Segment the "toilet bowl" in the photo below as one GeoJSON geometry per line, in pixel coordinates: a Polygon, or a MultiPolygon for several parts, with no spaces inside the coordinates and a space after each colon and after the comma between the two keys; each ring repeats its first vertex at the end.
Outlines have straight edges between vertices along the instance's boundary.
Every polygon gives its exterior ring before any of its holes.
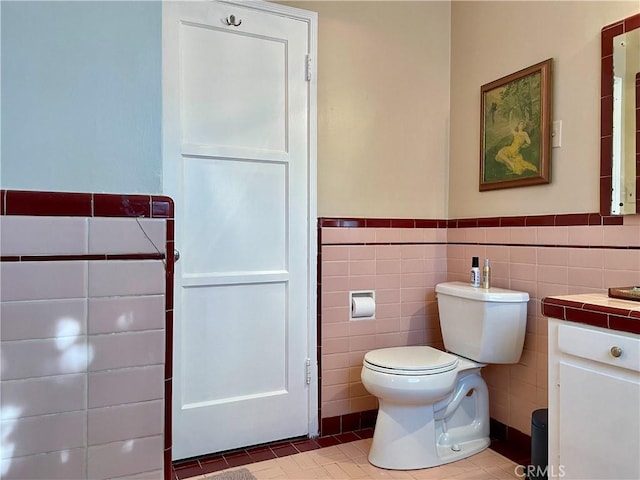
{"type": "Polygon", "coordinates": [[[369,460],[372,464],[382,468],[403,470],[424,468],[439,465],[469,456],[482,450],[488,446],[489,426],[487,387],[478,372],[483,365],[430,347],[414,346],[375,350],[366,354],[361,377],[363,384],[368,391],[379,399],[379,408],[369,460]],[[469,403],[458,412],[463,424],[469,424],[469,429],[460,429],[460,419],[455,421],[447,414],[463,401],[469,403]]]}
{"type": "Polygon", "coordinates": [[[374,466],[397,470],[418,469],[440,465],[468,457],[489,447],[489,400],[487,386],[480,374],[480,369],[488,363],[516,363],[522,351],[526,322],[526,304],[529,298],[528,293],[499,289],[481,289],[459,282],[451,282],[437,285],[439,312],[446,352],[427,346],[394,347],[370,351],[364,357],[361,377],[364,387],[379,400],[379,408],[369,460],[374,466]]]}

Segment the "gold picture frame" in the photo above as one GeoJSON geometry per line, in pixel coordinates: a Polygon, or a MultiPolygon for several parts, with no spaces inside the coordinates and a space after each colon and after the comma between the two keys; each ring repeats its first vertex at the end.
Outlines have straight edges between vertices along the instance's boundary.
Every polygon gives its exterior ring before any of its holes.
{"type": "Polygon", "coordinates": [[[552,81],[552,58],[539,63],[484,85],[481,88],[480,151],[480,167],[479,190],[482,191],[550,183],[552,81]]]}

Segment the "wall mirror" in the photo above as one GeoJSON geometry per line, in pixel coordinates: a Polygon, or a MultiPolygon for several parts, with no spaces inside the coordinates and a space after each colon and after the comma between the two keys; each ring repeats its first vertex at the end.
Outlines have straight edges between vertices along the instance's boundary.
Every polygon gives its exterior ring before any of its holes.
{"type": "Polygon", "coordinates": [[[619,215],[640,213],[640,202],[638,195],[640,188],[640,172],[638,166],[640,158],[640,147],[638,139],[638,120],[640,109],[640,13],[602,29],[601,161],[601,190],[600,213],[604,215],[619,215]]]}

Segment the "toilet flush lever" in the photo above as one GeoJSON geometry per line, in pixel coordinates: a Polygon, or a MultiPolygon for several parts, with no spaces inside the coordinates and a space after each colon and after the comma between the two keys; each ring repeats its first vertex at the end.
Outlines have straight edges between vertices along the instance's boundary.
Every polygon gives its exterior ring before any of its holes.
{"type": "Polygon", "coordinates": [[[180,258],[180,251],[176,249],[174,251],[174,263],[178,262],[180,258]]]}

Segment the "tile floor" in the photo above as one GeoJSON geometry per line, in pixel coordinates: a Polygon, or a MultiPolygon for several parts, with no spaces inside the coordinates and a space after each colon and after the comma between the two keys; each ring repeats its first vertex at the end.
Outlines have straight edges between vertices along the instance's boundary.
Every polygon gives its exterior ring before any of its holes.
{"type": "MultiPolygon", "coordinates": [[[[488,449],[471,457],[454,463],[427,469],[404,471],[393,471],[381,469],[373,466],[366,459],[372,440],[368,438],[309,451],[232,468],[227,470],[246,468],[259,480],[286,479],[294,480],[317,479],[341,479],[348,480],[387,479],[426,480],[467,479],[490,480],[522,478],[522,469],[517,469],[517,464],[492,450],[488,449]]],[[[209,478],[222,472],[196,476],[192,480],[209,478]]]]}
{"type": "MultiPolygon", "coordinates": [[[[324,441],[325,447],[317,442],[325,439],[305,440],[287,445],[266,447],[246,451],[253,461],[248,464],[245,456],[230,455],[207,462],[201,461],[200,469],[175,467],[175,479],[200,480],[210,478],[223,472],[246,468],[259,480],[283,479],[294,480],[319,479],[349,479],[365,480],[369,479],[428,480],[466,479],[493,480],[523,478],[522,467],[517,468],[517,463],[490,448],[469,458],[454,463],[427,469],[407,471],[392,471],[373,467],[366,458],[371,444],[370,431],[363,431],[358,435],[351,434],[348,442],[346,437],[324,441]],[[297,454],[289,451],[291,445],[296,445],[297,454]],[[220,468],[225,464],[229,468],[220,468]],[[261,457],[266,460],[257,461],[261,457]]],[[[505,452],[512,458],[511,452],[505,452]]]]}
{"type": "Polygon", "coordinates": [[[373,428],[367,428],[360,430],[334,435],[330,435],[313,439],[304,437],[220,453],[174,462],[173,466],[174,480],[182,480],[200,478],[204,475],[271,459],[280,458],[308,451],[315,450],[362,439],[371,438],[373,434],[373,428]]]}

